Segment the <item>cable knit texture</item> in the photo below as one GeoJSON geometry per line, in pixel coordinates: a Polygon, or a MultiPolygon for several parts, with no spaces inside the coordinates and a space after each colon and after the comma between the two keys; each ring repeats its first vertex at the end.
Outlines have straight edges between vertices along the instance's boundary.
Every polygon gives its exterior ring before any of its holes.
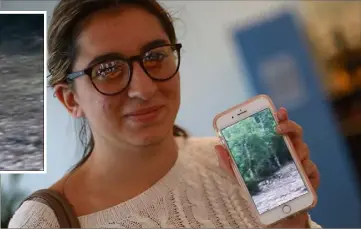
{"type": "MultiPolygon", "coordinates": [[[[214,147],[219,141],[215,138],[190,138],[186,140],[177,138],[179,149],[179,156],[174,166],[159,182],[141,194],[132,199],[107,209],[87,215],[78,217],[82,228],[260,228],[258,221],[249,210],[249,205],[243,195],[245,192],[233,177],[228,176],[219,166],[214,147]]],[[[59,224],[53,211],[44,204],[33,201],[26,201],[16,212],[9,224],[9,228],[58,228],[59,224]]],[[[310,220],[310,226],[314,228],[321,227],[310,220]]]]}

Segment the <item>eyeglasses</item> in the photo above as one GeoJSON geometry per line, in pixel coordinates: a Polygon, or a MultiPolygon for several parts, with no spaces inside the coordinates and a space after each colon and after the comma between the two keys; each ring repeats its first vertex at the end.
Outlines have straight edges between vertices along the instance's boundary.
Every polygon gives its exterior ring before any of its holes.
{"type": "Polygon", "coordinates": [[[105,57],[81,71],[71,73],[67,75],[67,80],[72,81],[80,76],[87,75],[89,76],[93,85],[98,92],[105,95],[115,95],[120,93],[126,89],[131,81],[133,70],[133,63],[134,61],[138,62],[148,77],[155,81],[165,81],[170,79],[175,76],[179,69],[180,63],[180,50],[183,46],[180,44],[166,44],[164,45],[160,45],[152,48],[140,55],[134,56],[129,58],[125,58],[118,54],[111,54],[105,57]]]}

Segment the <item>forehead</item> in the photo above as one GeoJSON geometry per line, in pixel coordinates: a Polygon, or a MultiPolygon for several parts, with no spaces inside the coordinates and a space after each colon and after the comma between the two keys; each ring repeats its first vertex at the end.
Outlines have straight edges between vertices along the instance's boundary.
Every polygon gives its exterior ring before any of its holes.
{"type": "Polygon", "coordinates": [[[93,15],[86,21],[78,40],[79,54],[84,57],[90,58],[111,52],[118,52],[127,55],[134,55],[138,54],[143,46],[155,40],[169,40],[169,39],[157,17],[143,9],[133,6],[126,6],[119,9],[113,9],[99,12],[93,15]]]}

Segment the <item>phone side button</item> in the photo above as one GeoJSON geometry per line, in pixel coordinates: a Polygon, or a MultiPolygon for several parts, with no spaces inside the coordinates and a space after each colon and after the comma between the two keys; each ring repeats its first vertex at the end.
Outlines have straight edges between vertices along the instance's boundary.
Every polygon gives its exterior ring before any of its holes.
{"type": "Polygon", "coordinates": [[[287,205],[285,205],[282,207],[282,211],[287,214],[287,213],[291,212],[291,207],[287,205]]]}

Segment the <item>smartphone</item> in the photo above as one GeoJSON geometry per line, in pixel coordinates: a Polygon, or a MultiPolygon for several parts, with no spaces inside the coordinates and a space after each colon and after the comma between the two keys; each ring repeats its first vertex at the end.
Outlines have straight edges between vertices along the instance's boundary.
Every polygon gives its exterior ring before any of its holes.
{"type": "Polygon", "coordinates": [[[311,184],[305,173],[289,138],[278,134],[275,129],[278,122],[276,114],[276,110],[270,98],[266,95],[259,95],[245,102],[219,114],[214,118],[213,125],[215,130],[223,145],[230,153],[232,167],[238,181],[248,192],[249,199],[252,204],[254,213],[258,216],[260,223],[266,226],[273,224],[283,219],[299,212],[313,207],[317,201],[317,197],[311,184]]]}

